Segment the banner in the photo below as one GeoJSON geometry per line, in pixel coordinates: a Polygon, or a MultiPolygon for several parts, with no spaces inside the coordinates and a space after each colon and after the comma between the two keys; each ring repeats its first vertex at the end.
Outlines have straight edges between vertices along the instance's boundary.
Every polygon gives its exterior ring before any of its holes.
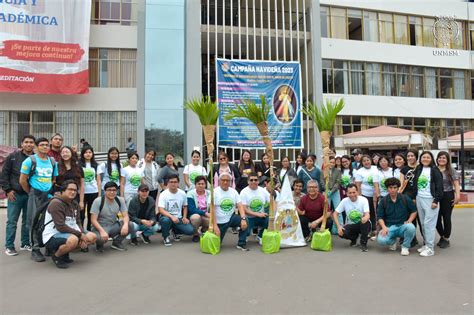
{"type": "Polygon", "coordinates": [[[0,92],[7,92],[31,94],[84,94],[89,92],[88,58],[91,5],[91,0],[0,0],[0,92]]]}
{"type": "Polygon", "coordinates": [[[272,139],[273,148],[303,148],[302,134],[301,91],[301,74],[299,62],[263,61],[237,60],[217,59],[216,65],[217,81],[217,99],[220,112],[218,127],[218,145],[222,147],[244,147],[261,148],[265,147],[257,128],[249,121],[245,119],[235,119],[225,122],[223,117],[238,104],[244,105],[244,100],[251,100],[260,105],[260,95],[264,95],[271,108],[268,122],[270,135],[272,139]]]}

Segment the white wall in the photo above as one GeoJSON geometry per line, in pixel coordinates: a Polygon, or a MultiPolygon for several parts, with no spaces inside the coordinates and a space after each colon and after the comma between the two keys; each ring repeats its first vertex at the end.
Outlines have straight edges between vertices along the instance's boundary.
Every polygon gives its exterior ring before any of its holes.
{"type": "Polygon", "coordinates": [[[470,100],[452,100],[427,98],[405,97],[373,96],[355,95],[324,94],[324,99],[328,98],[335,99],[344,98],[346,104],[340,115],[351,115],[403,117],[444,118],[469,119],[474,119],[474,102],[470,100]]]}
{"type": "Polygon", "coordinates": [[[137,26],[106,25],[91,25],[90,32],[90,42],[89,47],[96,48],[112,48],[137,49],[137,26]]]}

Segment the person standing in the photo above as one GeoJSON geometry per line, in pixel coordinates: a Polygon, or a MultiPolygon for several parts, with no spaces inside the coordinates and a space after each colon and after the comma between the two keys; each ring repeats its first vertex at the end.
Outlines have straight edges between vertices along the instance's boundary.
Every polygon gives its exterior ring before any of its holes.
{"type": "Polygon", "coordinates": [[[25,159],[22,164],[19,182],[24,191],[29,194],[28,201],[28,212],[27,225],[30,231],[32,250],[31,259],[37,262],[43,262],[45,259],[40,249],[36,233],[32,233],[33,221],[37,213],[37,210],[40,205],[48,201],[49,197],[55,182],[58,175],[58,169],[57,164],[52,157],[48,157],[49,145],[49,141],[43,137],[39,137],[35,142],[37,149],[37,153],[25,159]]]}
{"type": "Polygon", "coordinates": [[[382,198],[388,195],[388,191],[385,182],[386,179],[394,177],[393,170],[390,164],[389,159],[385,156],[380,156],[378,160],[377,167],[379,183],[379,187],[380,197],[382,198]]]}
{"type": "Polygon", "coordinates": [[[352,163],[352,169],[354,170],[358,170],[361,166],[362,168],[362,161],[361,163],[362,155],[362,151],[358,149],[354,149],[352,152],[352,155],[354,160],[352,163]]]}
{"type": "Polygon", "coordinates": [[[460,190],[459,177],[455,170],[454,171],[451,165],[451,159],[449,153],[445,151],[440,151],[437,156],[437,162],[438,168],[441,172],[443,177],[443,196],[440,202],[440,208],[437,221],[437,230],[440,236],[440,239],[437,245],[441,248],[446,248],[450,246],[450,237],[452,228],[451,217],[454,205],[458,203],[460,198],[460,190]]]}
{"type": "Polygon", "coordinates": [[[189,191],[195,188],[195,179],[199,176],[204,176],[208,175],[206,170],[203,166],[199,164],[201,158],[201,154],[198,150],[193,150],[191,154],[192,163],[186,165],[183,171],[183,175],[186,186],[186,191],[189,191]]]}
{"type": "Polygon", "coordinates": [[[28,194],[24,191],[19,182],[22,164],[25,159],[32,155],[35,143],[35,138],[31,135],[26,135],[22,137],[21,146],[21,150],[16,151],[8,155],[5,161],[0,178],[0,187],[6,192],[8,201],[7,210],[7,217],[5,237],[5,254],[9,256],[15,256],[18,254],[15,248],[15,240],[18,221],[21,213],[22,218],[21,231],[21,243],[20,250],[31,250],[28,227],[27,226],[27,214],[28,194]]]}
{"type": "Polygon", "coordinates": [[[236,189],[237,184],[240,180],[240,174],[239,169],[235,166],[237,165],[229,163],[229,158],[227,154],[223,151],[221,151],[218,155],[218,162],[214,167],[214,187],[218,187],[219,186],[219,182],[218,178],[221,173],[227,173],[231,175],[232,179],[231,184],[230,182],[232,188],[236,189]]]}
{"type": "Polygon", "coordinates": [[[156,152],[152,149],[148,149],[143,160],[142,158],[138,164],[139,168],[143,169],[143,175],[144,183],[148,185],[149,189],[149,196],[153,198],[156,202],[158,195],[158,191],[160,187],[158,181],[158,177],[160,170],[160,166],[155,162],[156,152]]]}
{"type": "Polygon", "coordinates": [[[59,133],[55,133],[51,138],[50,149],[48,152],[48,156],[53,157],[56,162],[59,162],[61,158],[60,151],[63,144],[63,136],[59,133]]]}
{"type": "Polygon", "coordinates": [[[252,173],[256,172],[256,167],[251,157],[251,153],[250,151],[246,149],[242,151],[241,158],[239,161],[238,166],[239,171],[240,175],[240,178],[236,185],[236,190],[240,193],[244,188],[248,186],[248,177],[250,173],[252,173]]]}
{"type": "Polygon", "coordinates": [[[58,174],[55,185],[55,191],[59,191],[59,187],[67,180],[72,180],[75,182],[79,189],[78,193],[76,195],[77,201],[81,209],[84,209],[84,184],[85,186],[84,173],[82,167],[78,163],[77,156],[69,146],[63,146],[60,151],[61,158],[58,164],[58,174]]]}
{"type": "Polygon", "coordinates": [[[165,157],[166,165],[161,168],[157,179],[160,186],[162,190],[168,189],[167,188],[168,181],[171,176],[177,175],[179,176],[178,168],[176,164],[174,162],[174,154],[170,153],[166,153],[165,157]]]}
{"type": "Polygon", "coordinates": [[[290,185],[291,186],[292,186],[294,181],[297,179],[297,175],[295,171],[291,166],[289,158],[286,156],[282,158],[281,163],[281,168],[278,172],[277,178],[279,182],[282,186],[285,179],[286,178],[288,178],[290,185]]]}
{"type": "Polygon", "coordinates": [[[135,152],[130,152],[128,155],[128,165],[121,169],[120,190],[120,195],[125,198],[126,204],[128,205],[131,199],[138,195],[138,188],[143,182],[143,169],[136,166],[137,165],[139,158],[138,154],[135,152]]]}
{"type": "MultiPolygon", "coordinates": [[[[399,192],[405,194],[411,198],[415,202],[416,195],[414,194],[415,189],[414,182],[415,174],[414,176],[415,169],[418,164],[418,151],[414,149],[409,149],[406,154],[406,158],[407,162],[405,167],[401,168],[400,175],[401,186],[399,192]]],[[[420,226],[420,231],[423,236],[423,230],[422,232],[420,218],[418,215],[416,219],[413,223],[415,227],[420,226]]],[[[414,236],[411,247],[417,246],[418,242],[416,235],[414,236]]]]}
{"type": "Polygon", "coordinates": [[[322,173],[319,167],[315,165],[316,160],[316,156],[313,154],[309,154],[305,161],[305,165],[299,173],[298,175],[298,179],[300,179],[303,183],[303,192],[306,193],[307,191],[306,185],[309,180],[316,180],[318,183],[318,188],[319,186],[321,192],[325,190],[324,185],[324,180],[322,174],[322,173]]]}
{"type": "Polygon", "coordinates": [[[82,167],[84,175],[84,207],[81,211],[81,222],[83,226],[86,214],[87,211],[87,230],[91,232],[91,208],[94,201],[97,197],[101,196],[101,191],[98,186],[97,177],[97,169],[98,165],[95,159],[95,155],[92,147],[86,145],[81,151],[80,164],[82,167]]]}
{"type": "Polygon", "coordinates": [[[136,152],[136,146],[131,137],[129,137],[127,141],[126,151],[127,153],[128,154],[132,152],[136,152]]]}
{"type": "MultiPolygon", "coordinates": [[[[337,168],[336,163],[336,158],[332,156],[329,159],[329,171],[328,188],[327,186],[328,192],[328,201],[331,209],[335,209],[341,201],[340,192],[341,174],[341,170],[337,168]]],[[[337,234],[337,227],[334,225],[332,225],[331,232],[333,235],[337,234]]],[[[341,213],[338,220],[343,223],[343,217],[341,213]]]]}
{"type": "Polygon", "coordinates": [[[107,156],[107,161],[99,165],[97,170],[98,178],[97,176],[98,186],[100,189],[104,190],[105,184],[109,182],[114,182],[118,186],[120,185],[121,171],[122,165],[120,161],[120,156],[118,148],[114,147],[110,147],[108,151],[107,156]]]}

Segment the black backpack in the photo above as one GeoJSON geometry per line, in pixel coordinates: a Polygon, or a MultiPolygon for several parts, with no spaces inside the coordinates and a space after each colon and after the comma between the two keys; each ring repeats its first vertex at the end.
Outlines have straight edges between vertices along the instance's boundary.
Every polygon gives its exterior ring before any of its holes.
{"type": "MultiPolygon", "coordinates": [[[[31,178],[35,173],[37,163],[35,155],[31,155],[30,157],[31,161],[31,165],[30,169],[29,178],[31,178]]],[[[48,158],[51,163],[51,165],[53,169],[53,173],[54,175],[54,171],[57,166],[56,162],[54,159],[54,158],[48,156],[48,158]]]]}
{"type": "Polygon", "coordinates": [[[40,204],[38,208],[35,216],[33,220],[31,231],[31,238],[32,240],[36,238],[38,242],[39,247],[44,247],[45,245],[43,242],[43,238],[42,238],[45,227],[53,221],[52,218],[49,222],[45,222],[46,212],[49,205],[52,200],[56,199],[62,201],[60,202],[65,202],[59,198],[54,197],[40,204]]]}
{"type": "MultiPolygon", "coordinates": [[[[105,196],[101,196],[101,202],[99,208],[99,213],[101,212],[104,206],[105,202],[105,196]]],[[[118,204],[120,210],[121,204],[119,198],[116,196],[114,199],[117,204],[118,204]]]]}

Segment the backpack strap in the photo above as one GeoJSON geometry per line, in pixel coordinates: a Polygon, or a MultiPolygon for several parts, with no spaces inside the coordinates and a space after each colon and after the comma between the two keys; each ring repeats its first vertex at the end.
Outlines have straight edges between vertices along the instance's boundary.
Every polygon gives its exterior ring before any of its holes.
{"type": "Polygon", "coordinates": [[[30,169],[29,178],[30,178],[34,175],[36,167],[36,166],[37,163],[36,158],[34,154],[30,156],[31,161],[31,165],[30,169]]]}
{"type": "Polygon", "coordinates": [[[99,213],[101,212],[104,206],[105,200],[105,196],[101,196],[101,200],[99,208],[99,213]]]}

